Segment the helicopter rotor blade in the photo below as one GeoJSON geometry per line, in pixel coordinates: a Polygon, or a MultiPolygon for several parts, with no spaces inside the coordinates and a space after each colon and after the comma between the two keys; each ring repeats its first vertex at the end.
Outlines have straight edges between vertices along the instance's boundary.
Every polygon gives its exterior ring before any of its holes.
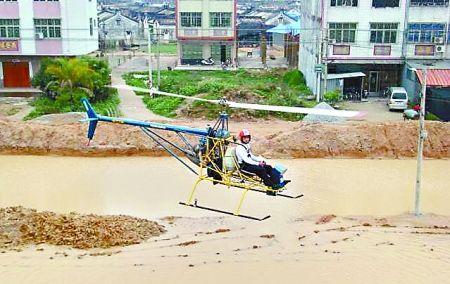
{"type": "Polygon", "coordinates": [[[154,89],[152,89],[137,87],[126,85],[113,85],[112,88],[127,90],[128,90],[145,93],[161,95],[166,96],[192,100],[199,101],[207,102],[217,104],[221,103],[220,102],[219,100],[215,100],[203,99],[201,98],[182,95],[165,92],[154,89]]]}
{"type": "Polygon", "coordinates": [[[239,103],[227,101],[226,103],[229,107],[233,108],[270,111],[290,113],[307,114],[330,116],[348,118],[357,117],[363,115],[363,113],[356,111],[334,110],[315,108],[293,107],[283,106],[265,105],[255,104],[239,103]]]}
{"type": "Polygon", "coordinates": [[[294,107],[284,106],[266,105],[256,104],[240,103],[229,101],[225,99],[217,100],[213,100],[200,98],[170,93],[161,91],[154,89],[143,88],[126,85],[112,85],[113,88],[129,90],[146,93],[152,94],[156,94],[165,96],[174,97],[191,100],[197,101],[201,101],[226,106],[232,108],[254,110],[261,110],[277,112],[320,115],[326,116],[330,116],[346,118],[355,118],[364,116],[364,112],[352,111],[338,110],[334,110],[315,108],[294,107]]]}

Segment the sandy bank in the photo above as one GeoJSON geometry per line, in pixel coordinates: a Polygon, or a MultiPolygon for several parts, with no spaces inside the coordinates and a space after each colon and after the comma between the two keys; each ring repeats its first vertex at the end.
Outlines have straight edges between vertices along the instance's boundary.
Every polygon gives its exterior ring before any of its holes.
{"type": "Polygon", "coordinates": [[[29,209],[21,207],[10,207],[6,208],[0,208],[0,249],[8,249],[30,245],[47,244],[62,246],[67,246],[80,249],[103,248],[107,248],[119,246],[125,246],[140,243],[152,237],[158,236],[164,232],[164,227],[152,221],[126,216],[114,216],[82,215],[76,213],[64,214],[58,214],[51,212],[39,212],[33,209],[29,209]]]}
{"type": "Polygon", "coordinates": [[[299,279],[309,283],[446,283],[449,276],[448,263],[449,217],[427,215],[418,219],[410,215],[380,218],[368,217],[339,217],[329,216],[312,216],[281,223],[259,223],[238,221],[234,218],[167,218],[162,222],[169,229],[166,234],[138,245],[117,249],[86,251],[42,244],[19,251],[7,251],[0,254],[0,260],[3,264],[0,268],[0,278],[5,283],[49,283],[58,280],[65,283],[145,283],[149,281],[153,283],[243,283],[297,283],[299,279]]]}
{"type": "MultiPolygon", "coordinates": [[[[235,132],[244,127],[252,129],[255,137],[254,146],[259,152],[270,158],[304,158],[327,157],[371,158],[383,157],[391,158],[414,157],[417,143],[417,122],[401,122],[379,123],[358,122],[338,125],[312,125],[297,123],[274,121],[258,121],[246,123],[238,122],[231,125],[235,132]]],[[[6,120],[0,120],[0,154],[64,155],[69,156],[129,156],[133,155],[152,156],[163,156],[167,155],[163,150],[150,140],[146,138],[138,128],[104,123],[99,125],[94,141],[87,147],[86,131],[87,125],[79,123],[47,124],[32,122],[14,122],[6,120]]],[[[429,158],[450,158],[450,123],[428,122],[426,126],[429,135],[425,147],[425,156],[429,158]]],[[[174,124],[190,125],[197,127],[207,125],[203,122],[185,122],[179,121],[174,124]]],[[[168,133],[169,140],[176,140],[175,135],[168,133]]]]}

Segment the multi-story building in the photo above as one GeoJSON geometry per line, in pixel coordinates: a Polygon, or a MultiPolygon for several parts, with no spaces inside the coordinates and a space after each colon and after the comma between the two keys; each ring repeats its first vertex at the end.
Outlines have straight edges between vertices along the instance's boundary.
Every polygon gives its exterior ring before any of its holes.
{"type": "Polygon", "coordinates": [[[38,71],[40,65],[40,61],[43,57],[64,56],[74,56],[85,55],[98,49],[97,10],[97,0],[91,0],[16,0],[0,0],[0,87],[29,87],[34,73],[38,71]]]}
{"type": "Polygon", "coordinates": [[[236,0],[176,0],[176,33],[178,44],[179,64],[184,65],[197,65],[201,63],[202,59],[207,59],[212,57],[217,64],[230,60],[234,66],[236,59],[236,0]]]}
{"type": "MultiPolygon", "coordinates": [[[[413,60],[425,60],[448,59],[450,52],[446,48],[448,40],[447,36],[450,17],[449,0],[307,0],[302,3],[299,67],[306,77],[308,85],[317,95],[323,88],[324,74],[314,72],[321,70],[313,67],[323,63],[328,66],[328,74],[340,74],[345,73],[340,82],[341,89],[364,89],[373,94],[378,93],[386,87],[402,85],[404,75],[407,70],[404,63],[413,60]]],[[[332,79],[340,76],[333,75],[332,79]]]]}

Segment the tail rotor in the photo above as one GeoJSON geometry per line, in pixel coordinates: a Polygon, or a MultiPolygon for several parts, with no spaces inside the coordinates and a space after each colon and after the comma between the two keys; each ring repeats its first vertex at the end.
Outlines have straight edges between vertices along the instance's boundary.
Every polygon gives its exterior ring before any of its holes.
{"type": "Polygon", "coordinates": [[[86,120],[83,121],[89,121],[89,126],[87,136],[88,140],[89,138],[87,145],[89,145],[90,141],[93,139],[97,125],[98,121],[98,117],[97,113],[93,110],[92,106],[86,98],[82,98],[82,103],[86,110],[87,116],[86,120]]]}

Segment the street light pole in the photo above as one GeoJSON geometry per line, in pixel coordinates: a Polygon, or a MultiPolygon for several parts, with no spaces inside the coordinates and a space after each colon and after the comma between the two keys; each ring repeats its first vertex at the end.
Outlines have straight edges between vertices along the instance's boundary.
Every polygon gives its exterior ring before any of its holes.
{"type": "Polygon", "coordinates": [[[422,90],[420,108],[419,132],[418,146],[417,167],[415,190],[415,215],[420,217],[420,198],[422,179],[422,172],[423,152],[424,140],[426,139],[427,135],[425,128],[425,104],[426,100],[427,78],[427,70],[426,68],[422,70],[423,75],[422,90]]]}

